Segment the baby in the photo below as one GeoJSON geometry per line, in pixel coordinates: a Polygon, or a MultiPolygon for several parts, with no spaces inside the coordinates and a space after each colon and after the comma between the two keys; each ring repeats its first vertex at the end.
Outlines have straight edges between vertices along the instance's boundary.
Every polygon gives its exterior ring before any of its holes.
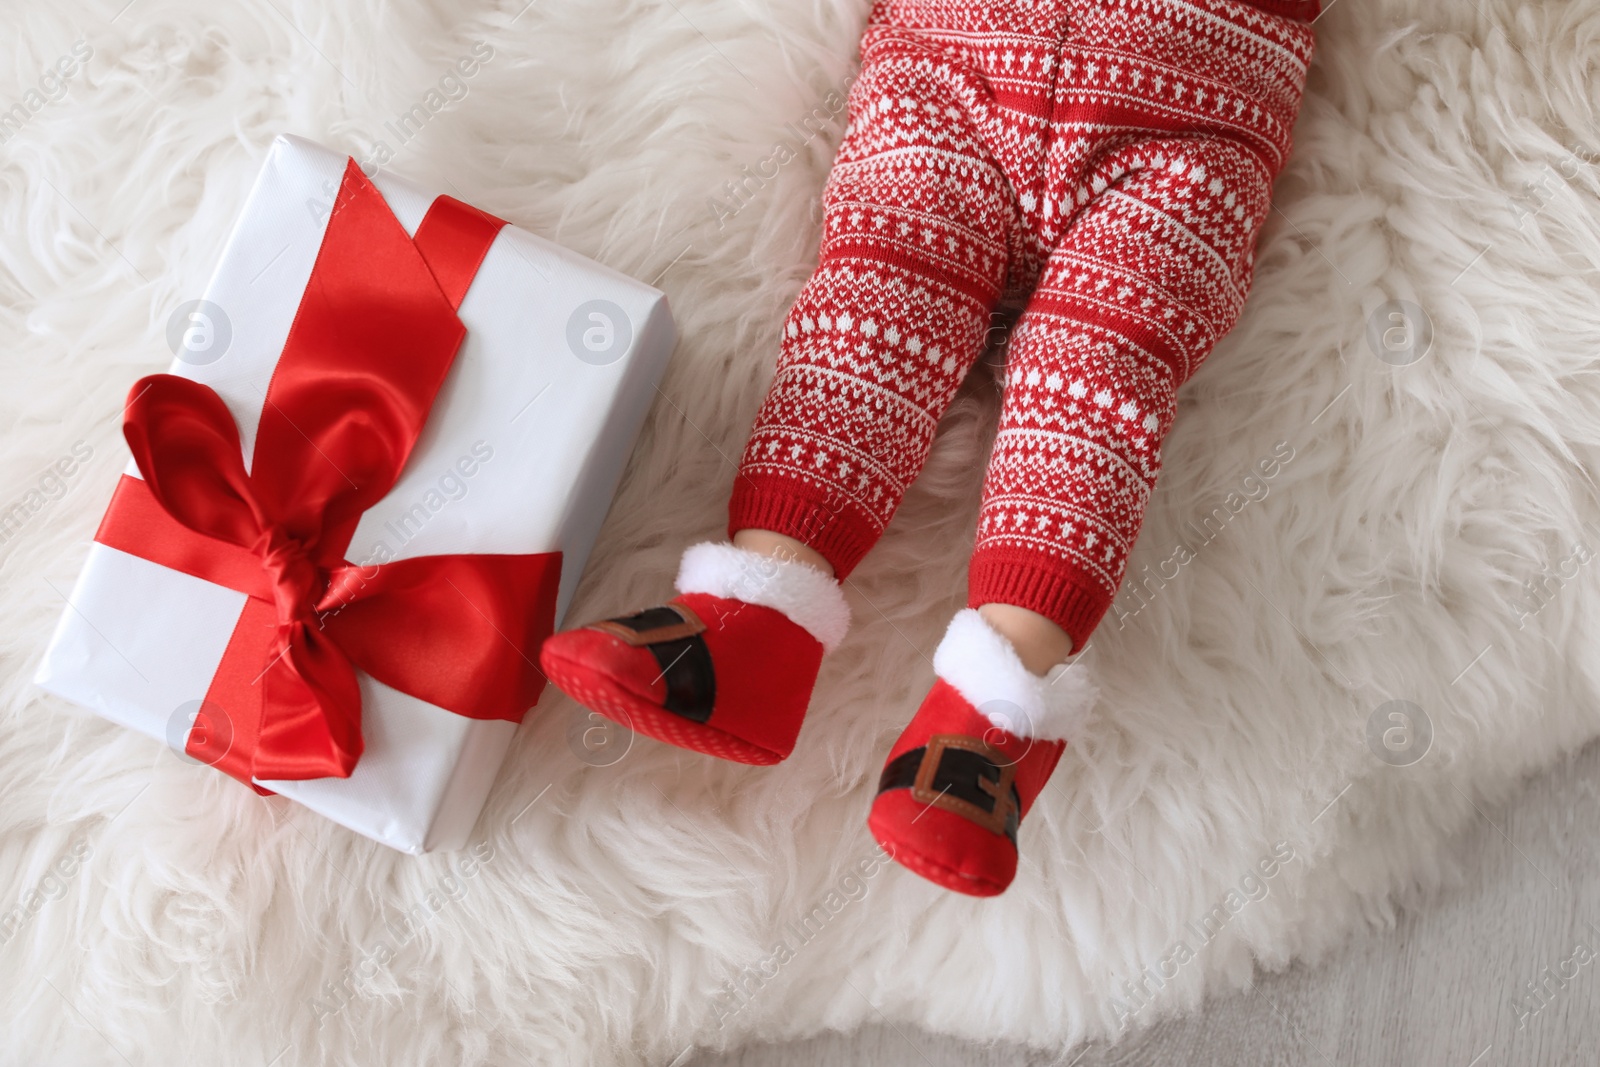
{"type": "Polygon", "coordinates": [[[849,96],[849,124],[825,188],[820,262],[786,319],[775,376],[746,447],[730,501],[729,543],[700,543],[684,552],[672,601],[553,636],[540,656],[550,680],[590,708],[671,744],[747,764],[774,764],[791,753],[824,655],[843,639],[850,617],[839,586],[878,539],[925,460],[938,422],[983,347],[994,309],[1027,298],[1009,347],[999,432],[989,461],[968,576],[970,606],[952,619],[934,656],[935,684],[888,755],[868,825],[896,861],[946,888],[980,896],[1002,893],[1016,874],[1018,829],[1097,692],[1075,659],[1116,595],[1158,471],[1179,390],[1238,319],[1252,281],[1254,245],[1288,152],[1313,49],[1318,0],[876,0],[861,43],[861,70],[849,96]]]}

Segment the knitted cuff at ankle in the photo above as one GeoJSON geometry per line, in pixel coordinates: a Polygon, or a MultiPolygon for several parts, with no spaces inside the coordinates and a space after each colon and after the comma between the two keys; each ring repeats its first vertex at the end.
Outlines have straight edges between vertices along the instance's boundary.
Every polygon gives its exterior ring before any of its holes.
{"type": "Polygon", "coordinates": [[[1077,650],[1085,648],[1092,633],[1109,609],[1113,599],[1099,584],[1077,569],[1053,557],[1007,547],[998,548],[978,547],[971,559],[968,572],[968,608],[977,608],[989,603],[1001,603],[1029,609],[1052,620],[1068,634],[1077,650]]]}
{"type": "Polygon", "coordinates": [[[1088,665],[1074,656],[1042,677],[1027,670],[1010,642],[994,628],[974,609],[969,608],[956,613],[932,659],[936,674],[953,687],[994,725],[1016,736],[1044,740],[1070,740],[1079,733],[1099,693],[1089,676],[1088,665]]]}
{"type": "Polygon", "coordinates": [[[730,499],[727,535],[730,539],[742,529],[766,530],[794,538],[820,554],[832,567],[838,581],[845,581],[882,532],[866,513],[852,503],[830,500],[827,492],[798,479],[766,474],[753,476],[742,473],[736,478],[730,499]]]}
{"type": "Polygon", "coordinates": [[[811,634],[828,652],[839,646],[850,626],[850,610],[838,582],[818,569],[802,562],[781,560],[724,543],[706,542],[689,547],[683,554],[675,586],[680,593],[698,593],[733,599],[777,610],[811,634]]]}

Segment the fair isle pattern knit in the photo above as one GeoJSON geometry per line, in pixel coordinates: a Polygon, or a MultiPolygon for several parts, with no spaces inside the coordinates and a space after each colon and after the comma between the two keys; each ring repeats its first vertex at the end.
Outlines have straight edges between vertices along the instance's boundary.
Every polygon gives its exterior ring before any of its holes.
{"type": "Polygon", "coordinates": [[[814,547],[845,577],[881,534],[927,456],[936,425],[981,349],[995,307],[1023,295],[1027,303],[1010,340],[1000,427],[987,473],[969,579],[969,604],[1005,601],[1057,620],[1080,648],[1111,604],[1160,468],[1160,447],[1175,414],[1177,391],[1236,322],[1251,285],[1254,245],[1289,150],[1313,47],[1314,0],[1040,0],[1032,4],[975,0],[877,0],[862,40],[862,70],[851,92],[848,128],[826,186],[820,263],[786,319],[776,374],[744,453],[730,508],[730,533],[749,526],[789,534],[814,547]]]}

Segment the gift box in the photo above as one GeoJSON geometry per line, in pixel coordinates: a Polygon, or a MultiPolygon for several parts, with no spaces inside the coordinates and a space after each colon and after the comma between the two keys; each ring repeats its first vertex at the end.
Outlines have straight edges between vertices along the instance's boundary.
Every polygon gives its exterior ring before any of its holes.
{"type": "Polygon", "coordinates": [[[446,196],[437,197],[385,174],[370,179],[348,158],[288,135],[274,141],[204,296],[177,315],[168,336],[179,358],[132,389],[123,426],[134,458],[121,479],[35,680],[45,688],[257,788],[285,796],[353,830],[409,853],[464,845],[520,720],[542,691],[537,647],[564,615],[676,338],[663,293],[446,196]]]}

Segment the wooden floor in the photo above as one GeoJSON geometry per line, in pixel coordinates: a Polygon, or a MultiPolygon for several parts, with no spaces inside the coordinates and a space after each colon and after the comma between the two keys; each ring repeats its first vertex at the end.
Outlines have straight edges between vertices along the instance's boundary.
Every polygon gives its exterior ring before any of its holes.
{"type": "Polygon", "coordinates": [[[1364,936],[1318,968],[1297,967],[1259,980],[1253,992],[1215,1001],[1193,1017],[1170,1021],[1116,1046],[1044,1051],[968,1044],[915,1031],[882,1027],[785,1045],[755,1047],[724,1056],[704,1055],[687,1059],[681,1067],[1106,1067],[1114,1065],[1373,1067],[1600,1067],[1600,958],[1577,948],[1600,954],[1600,743],[1535,781],[1507,810],[1489,811],[1460,846],[1471,863],[1465,883],[1387,931],[1364,936]],[[1577,972],[1562,988],[1548,980],[1546,1003],[1535,1013],[1520,1014],[1513,1004],[1546,966],[1552,975],[1577,972]]]}

